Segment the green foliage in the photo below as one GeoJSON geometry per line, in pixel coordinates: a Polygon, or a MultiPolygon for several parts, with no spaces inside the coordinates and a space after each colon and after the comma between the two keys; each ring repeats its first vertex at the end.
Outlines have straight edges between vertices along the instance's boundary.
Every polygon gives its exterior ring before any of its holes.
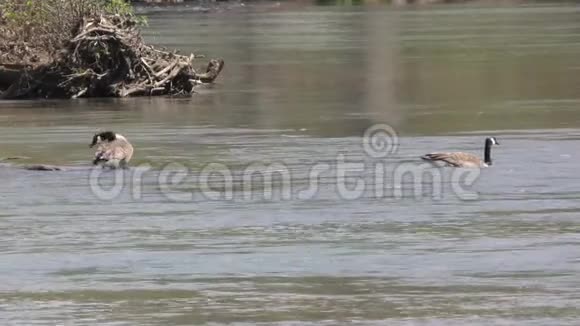
{"type": "Polygon", "coordinates": [[[138,24],[145,26],[147,25],[146,17],[142,16],[138,16],[134,14],[133,6],[126,0],[100,0],[105,2],[104,9],[106,13],[111,14],[117,14],[123,16],[129,16],[133,18],[138,24]]]}
{"type": "Polygon", "coordinates": [[[49,53],[58,50],[66,40],[70,39],[76,31],[78,25],[85,17],[111,14],[132,17],[138,24],[146,24],[144,18],[135,16],[132,5],[124,0],[0,0],[0,40],[16,43],[25,43],[30,47],[43,49],[49,53]]]}
{"type": "Polygon", "coordinates": [[[105,5],[105,10],[110,13],[116,14],[127,15],[132,15],[133,13],[133,9],[131,5],[123,0],[109,0],[105,5]]]}

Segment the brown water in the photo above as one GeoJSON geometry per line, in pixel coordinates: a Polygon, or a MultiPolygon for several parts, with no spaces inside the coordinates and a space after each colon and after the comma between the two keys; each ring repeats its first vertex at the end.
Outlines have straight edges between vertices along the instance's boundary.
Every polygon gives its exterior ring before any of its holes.
{"type": "MultiPolygon", "coordinates": [[[[143,33],[152,43],[226,59],[226,68],[215,86],[203,87],[190,99],[154,99],[0,102],[0,156],[24,155],[32,158],[24,161],[67,165],[69,171],[50,173],[0,167],[0,325],[190,325],[194,324],[281,325],[577,325],[580,318],[580,178],[578,174],[580,130],[580,7],[554,4],[516,7],[443,6],[423,9],[394,10],[384,7],[304,7],[274,4],[238,7],[208,12],[192,7],[147,9],[150,27],[143,33]],[[396,179],[400,168],[418,166],[417,156],[434,150],[465,150],[479,154],[486,135],[496,136],[502,145],[493,149],[494,166],[481,172],[474,185],[452,192],[454,169],[427,169],[442,179],[443,193],[434,197],[435,185],[427,180],[396,179]],[[97,128],[117,130],[127,136],[137,148],[132,170],[124,172],[125,187],[115,198],[101,199],[94,189],[106,191],[117,175],[112,172],[99,175],[100,189],[91,182],[89,141],[97,128]],[[362,148],[364,129],[383,122],[398,131],[400,145],[385,158],[372,158],[362,148]],[[365,182],[365,191],[348,200],[336,176],[341,152],[348,162],[364,164],[363,170],[349,174],[365,182]],[[258,181],[245,188],[244,175],[252,163],[271,164],[277,162],[272,194],[258,181]],[[199,179],[212,163],[231,172],[231,192],[226,181],[211,178],[209,191],[199,179]],[[308,174],[326,164],[329,169],[312,179],[308,174]],[[177,171],[189,170],[185,180],[172,179],[177,171]]],[[[347,179],[351,191],[357,179],[347,179]]]]}

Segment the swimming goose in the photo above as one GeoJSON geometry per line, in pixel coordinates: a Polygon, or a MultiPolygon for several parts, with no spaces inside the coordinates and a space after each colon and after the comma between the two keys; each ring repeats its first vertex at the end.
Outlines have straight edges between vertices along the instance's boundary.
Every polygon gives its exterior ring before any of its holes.
{"type": "Polygon", "coordinates": [[[93,163],[95,165],[101,165],[102,167],[115,168],[121,167],[122,168],[127,168],[134,151],[133,147],[125,137],[111,131],[106,131],[95,134],[89,147],[91,148],[97,145],[97,149],[93,163]]]}
{"type": "Polygon", "coordinates": [[[491,153],[491,149],[492,145],[499,145],[495,137],[490,137],[485,139],[484,159],[483,161],[477,156],[469,153],[457,152],[435,153],[427,154],[421,157],[424,160],[433,162],[440,161],[446,163],[447,166],[466,168],[478,168],[492,166],[491,153]]]}

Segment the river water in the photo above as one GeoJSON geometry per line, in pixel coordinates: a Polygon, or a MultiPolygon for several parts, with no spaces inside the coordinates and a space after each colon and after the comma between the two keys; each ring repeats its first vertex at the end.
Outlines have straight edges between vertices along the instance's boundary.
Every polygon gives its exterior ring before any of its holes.
{"type": "Polygon", "coordinates": [[[193,98],[0,102],[0,156],[28,156],[22,163],[48,163],[67,166],[63,172],[33,172],[8,167],[0,168],[0,325],[351,325],[577,325],[580,320],[580,174],[580,7],[568,4],[485,7],[471,5],[397,9],[380,6],[355,7],[313,6],[272,2],[260,5],[218,5],[218,10],[190,7],[141,9],[150,19],[144,35],[151,43],[226,60],[226,67],[215,85],[199,88],[193,98]],[[98,129],[111,129],[126,135],[137,148],[131,170],[120,173],[89,170],[91,136],[98,129]],[[461,150],[481,154],[485,136],[495,136],[501,145],[493,148],[494,166],[479,172],[424,167],[417,157],[431,151],[461,150]],[[363,138],[369,126],[380,132],[363,138]],[[350,169],[345,179],[338,172],[350,169]]]}

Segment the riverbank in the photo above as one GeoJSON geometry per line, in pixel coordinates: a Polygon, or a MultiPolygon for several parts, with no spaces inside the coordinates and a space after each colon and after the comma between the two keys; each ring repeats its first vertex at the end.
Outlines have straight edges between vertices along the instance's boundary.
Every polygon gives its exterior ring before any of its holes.
{"type": "Polygon", "coordinates": [[[18,2],[8,2],[0,6],[0,84],[0,99],[68,98],[150,96],[165,95],[190,95],[197,84],[213,82],[225,65],[223,59],[211,59],[204,71],[198,71],[194,68],[199,57],[194,54],[184,55],[147,45],[140,35],[141,17],[134,15],[131,7],[125,4],[112,9],[97,1],[84,3],[88,7],[76,7],[77,3],[70,1],[65,3],[32,1],[22,4],[18,2]],[[56,10],[61,16],[51,15],[56,10]]]}
{"type": "Polygon", "coordinates": [[[221,59],[211,59],[204,72],[197,72],[193,66],[196,59],[195,53],[186,56],[145,45],[133,20],[116,16],[101,16],[83,20],[77,33],[59,49],[59,54],[48,58],[48,62],[32,63],[28,60],[9,65],[0,65],[0,85],[3,89],[0,99],[67,98],[148,96],[165,95],[190,95],[197,84],[213,82],[223,68],[225,62],[221,59]]]}

